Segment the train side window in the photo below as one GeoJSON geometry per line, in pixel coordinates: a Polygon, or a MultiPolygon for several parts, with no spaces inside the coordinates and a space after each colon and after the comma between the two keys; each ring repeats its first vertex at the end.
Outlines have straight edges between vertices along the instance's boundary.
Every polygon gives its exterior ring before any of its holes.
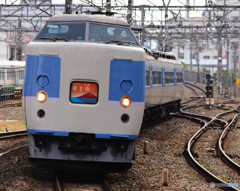
{"type": "Polygon", "coordinates": [[[166,72],[165,75],[166,80],[166,84],[169,84],[174,83],[174,73],[172,72],[166,72]]]}
{"type": "Polygon", "coordinates": [[[160,84],[162,84],[162,76],[161,72],[153,72],[153,85],[160,84]]]}
{"type": "Polygon", "coordinates": [[[5,74],[4,76],[4,70],[0,70],[0,78],[1,80],[4,79],[5,74]]]}
{"type": "Polygon", "coordinates": [[[20,80],[24,79],[24,70],[20,70],[19,73],[19,79],[22,79],[20,80]]]}
{"type": "Polygon", "coordinates": [[[163,73],[159,72],[159,84],[162,84],[162,74],[163,73]]]}
{"type": "Polygon", "coordinates": [[[148,71],[146,71],[146,78],[145,85],[148,86],[150,85],[150,72],[148,71]]]}
{"type": "Polygon", "coordinates": [[[182,73],[177,73],[177,83],[181,83],[182,81],[182,73]]]}
{"type": "Polygon", "coordinates": [[[153,72],[153,85],[159,84],[159,72],[153,72]]]}
{"type": "Polygon", "coordinates": [[[14,78],[14,72],[11,70],[7,70],[7,79],[10,80],[14,78]]]}

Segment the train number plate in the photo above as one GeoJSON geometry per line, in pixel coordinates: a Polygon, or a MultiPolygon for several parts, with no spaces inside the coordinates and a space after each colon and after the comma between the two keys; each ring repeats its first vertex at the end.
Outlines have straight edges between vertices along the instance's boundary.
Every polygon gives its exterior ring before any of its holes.
{"type": "Polygon", "coordinates": [[[70,88],[70,100],[72,103],[87,104],[96,104],[98,101],[98,84],[93,82],[85,82],[79,81],[75,81],[71,83],[70,88]]]}

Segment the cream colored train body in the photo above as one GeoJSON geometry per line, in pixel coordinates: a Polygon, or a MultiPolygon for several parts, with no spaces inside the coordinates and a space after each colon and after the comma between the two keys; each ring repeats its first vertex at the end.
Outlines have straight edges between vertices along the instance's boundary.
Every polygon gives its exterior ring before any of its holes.
{"type": "Polygon", "coordinates": [[[84,171],[97,171],[112,172],[127,171],[131,166],[134,153],[134,145],[139,133],[147,108],[155,108],[165,103],[177,104],[181,98],[180,84],[169,84],[168,90],[164,90],[167,85],[158,85],[152,84],[153,70],[163,71],[182,71],[182,66],[179,62],[166,59],[153,59],[147,56],[126,22],[120,19],[101,16],[79,15],[58,15],[49,19],[44,27],[32,42],[28,45],[23,93],[23,111],[29,137],[29,159],[35,167],[47,167],[65,169],[72,169],[84,171]],[[147,71],[149,74],[150,84],[145,84],[147,71]]]}

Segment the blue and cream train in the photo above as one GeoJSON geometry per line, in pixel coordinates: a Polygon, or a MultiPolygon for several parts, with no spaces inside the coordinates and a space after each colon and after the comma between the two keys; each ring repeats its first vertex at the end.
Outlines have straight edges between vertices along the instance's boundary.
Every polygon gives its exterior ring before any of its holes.
{"type": "Polygon", "coordinates": [[[183,93],[183,65],[171,54],[158,52],[148,55],[139,43],[125,21],[111,17],[84,15],[57,15],[49,19],[41,31],[27,47],[26,65],[23,92],[23,111],[29,139],[29,159],[35,167],[47,167],[88,171],[97,171],[112,172],[127,171],[132,165],[131,161],[134,154],[134,147],[143,121],[147,123],[157,117],[163,117],[174,111],[178,111],[183,93]]]}

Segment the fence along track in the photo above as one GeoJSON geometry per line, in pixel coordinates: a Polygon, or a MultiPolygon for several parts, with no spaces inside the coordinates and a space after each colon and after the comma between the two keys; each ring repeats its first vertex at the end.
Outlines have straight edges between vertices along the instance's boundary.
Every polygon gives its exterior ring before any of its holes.
{"type": "MultiPolygon", "coordinates": [[[[209,171],[207,170],[201,165],[197,162],[193,156],[191,151],[191,147],[200,137],[207,129],[208,125],[209,125],[215,122],[214,121],[218,120],[225,124],[225,126],[230,126],[231,124],[219,119],[217,119],[219,116],[229,114],[227,113],[235,112],[239,106],[239,105],[233,110],[221,113],[216,116],[206,123],[206,122],[198,118],[195,118],[198,116],[196,115],[190,114],[184,116],[173,114],[173,116],[188,118],[191,120],[193,120],[201,124],[204,124],[200,130],[188,141],[184,154],[184,155],[189,163],[200,173],[209,180],[215,183],[221,183],[226,185],[229,184],[220,179],[213,174],[209,171]]],[[[221,187],[221,189],[229,191],[234,191],[238,190],[239,191],[237,188],[233,187],[221,187]]],[[[227,158],[230,160],[231,160],[228,156],[227,158]]],[[[187,112],[183,112],[186,114],[187,114],[187,112]]],[[[200,118],[203,116],[199,116],[200,118]]],[[[225,131],[228,129],[226,128],[225,127],[226,130],[225,131]]],[[[220,147],[221,149],[221,144],[220,147]]]]}

